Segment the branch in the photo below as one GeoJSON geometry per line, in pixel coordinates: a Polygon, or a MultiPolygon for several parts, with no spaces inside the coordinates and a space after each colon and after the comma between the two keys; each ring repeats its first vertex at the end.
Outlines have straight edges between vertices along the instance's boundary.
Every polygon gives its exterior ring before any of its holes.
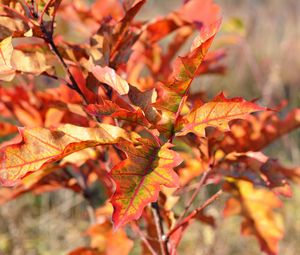
{"type": "MultiPolygon", "coordinates": [[[[66,63],[63,58],[54,42],[53,37],[53,31],[49,33],[46,28],[44,23],[43,20],[41,20],[40,27],[44,35],[44,39],[47,44],[49,45],[49,47],[54,54],[58,59],[64,68],[66,73],[68,77],[71,82],[71,86],[69,86],[69,87],[77,92],[81,97],[85,104],[88,104],[88,100],[87,99],[79,87],[67,64],[66,63]]],[[[53,21],[54,23],[54,19],[53,17],[53,21]]]]}
{"type": "Polygon", "coordinates": [[[174,228],[167,234],[167,239],[169,239],[171,235],[175,233],[178,229],[182,227],[186,224],[192,219],[200,212],[213,202],[218,199],[223,192],[224,191],[220,190],[204,202],[204,204],[200,207],[191,212],[189,215],[180,222],[176,224],[174,228]]]}
{"type": "Polygon", "coordinates": [[[186,203],[185,210],[183,212],[179,217],[177,221],[177,224],[181,223],[181,222],[186,214],[189,210],[191,208],[192,204],[196,198],[200,190],[203,186],[209,174],[212,169],[211,166],[209,169],[204,172],[199,182],[190,199],[187,204],[186,203]]]}
{"type": "Polygon", "coordinates": [[[163,223],[163,221],[160,215],[160,213],[159,206],[157,202],[153,202],[155,203],[151,203],[151,207],[153,215],[156,228],[157,232],[158,239],[160,246],[162,255],[169,255],[168,247],[167,243],[168,243],[166,238],[165,238],[162,221],[163,223]]]}

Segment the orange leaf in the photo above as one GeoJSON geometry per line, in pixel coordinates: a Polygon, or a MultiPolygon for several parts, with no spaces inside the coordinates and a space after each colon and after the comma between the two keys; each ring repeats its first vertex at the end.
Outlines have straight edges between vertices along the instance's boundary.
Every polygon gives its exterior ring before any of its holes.
{"type": "Polygon", "coordinates": [[[261,245],[261,249],[270,255],[274,255],[278,254],[278,241],[283,238],[282,220],[280,215],[273,210],[281,207],[281,202],[274,193],[265,189],[255,188],[253,184],[249,182],[240,180],[232,183],[235,188],[234,188],[237,192],[235,198],[228,200],[225,210],[227,216],[236,214],[240,214],[244,217],[244,221],[242,224],[242,233],[245,235],[255,235],[261,245]]]}
{"type": "Polygon", "coordinates": [[[288,113],[284,119],[280,119],[278,113],[269,111],[259,113],[255,116],[250,116],[247,120],[242,122],[234,123],[231,128],[231,132],[224,139],[221,144],[222,149],[227,153],[234,151],[242,152],[251,151],[259,151],[284,135],[291,132],[296,129],[300,127],[300,109],[296,108],[288,113]]]}
{"type": "Polygon", "coordinates": [[[7,122],[0,122],[0,137],[6,136],[17,132],[17,128],[11,124],[7,122]]]}
{"type": "Polygon", "coordinates": [[[90,104],[85,107],[85,109],[89,114],[94,116],[101,117],[104,115],[107,115],[117,119],[124,120],[134,123],[140,124],[144,126],[148,126],[150,124],[149,123],[144,114],[142,110],[139,108],[136,110],[129,111],[129,110],[119,107],[118,105],[111,101],[107,100],[103,100],[103,104],[90,104]]]}
{"type": "Polygon", "coordinates": [[[200,33],[198,37],[196,37],[191,48],[191,50],[187,56],[183,57],[178,57],[175,62],[174,70],[172,76],[173,77],[171,82],[165,85],[166,90],[162,96],[154,105],[158,108],[170,111],[176,113],[182,101],[182,99],[188,91],[195,77],[198,73],[198,70],[204,58],[207,53],[218,30],[221,22],[221,20],[218,20],[209,26],[203,28],[200,33]]]}
{"type": "Polygon", "coordinates": [[[157,145],[152,141],[148,140],[140,140],[140,145],[134,147],[131,143],[124,141],[119,147],[128,154],[128,158],[121,162],[112,169],[111,175],[116,184],[116,190],[111,201],[114,208],[113,219],[116,229],[131,220],[138,219],[141,215],[143,210],[146,205],[157,200],[161,184],[168,187],[176,187],[179,181],[177,175],[173,169],[181,163],[181,159],[177,153],[169,149],[171,145],[170,144],[166,144],[161,147],[157,145]]]}
{"type": "Polygon", "coordinates": [[[70,255],[102,255],[104,254],[100,252],[95,249],[88,247],[82,247],[78,248],[74,250],[67,254],[70,255]]]}
{"type": "Polygon", "coordinates": [[[54,130],[46,129],[44,128],[20,129],[20,133],[22,136],[22,141],[16,144],[9,145],[3,148],[0,152],[1,165],[0,166],[0,182],[3,184],[8,186],[16,184],[17,181],[22,178],[28,173],[37,171],[41,169],[48,163],[57,161],[70,154],[86,148],[100,145],[113,144],[118,142],[120,138],[127,138],[127,134],[123,129],[106,124],[101,124],[96,128],[86,128],[68,124],[54,130]]]}
{"type": "Polygon", "coordinates": [[[120,76],[117,74],[115,70],[109,67],[107,67],[95,66],[92,70],[92,72],[94,75],[99,81],[108,85],[118,92],[121,96],[122,95],[128,94],[129,90],[129,86],[126,80],[125,80],[120,76]]]}
{"type": "Polygon", "coordinates": [[[117,231],[113,231],[111,222],[107,220],[100,224],[94,225],[88,229],[87,233],[91,238],[91,247],[95,248],[104,254],[109,254],[128,255],[133,247],[133,241],[128,238],[125,231],[122,228],[117,231]]]}
{"type": "Polygon", "coordinates": [[[184,135],[191,132],[203,137],[205,136],[205,128],[210,126],[218,128],[222,131],[229,131],[229,122],[236,119],[242,119],[246,118],[249,114],[255,112],[265,110],[265,108],[259,106],[252,102],[248,102],[241,98],[237,98],[227,99],[222,92],[210,102],[204,104],[198,108],[194,110],[184,118],[184,126],[179,135],[184,135]]]}

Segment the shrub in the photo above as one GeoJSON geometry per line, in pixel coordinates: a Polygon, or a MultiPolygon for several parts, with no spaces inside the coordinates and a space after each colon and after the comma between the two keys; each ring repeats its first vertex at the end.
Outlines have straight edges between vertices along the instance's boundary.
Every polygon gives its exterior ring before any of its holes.
{"type": "Polygon", "coordinates": [[[209,101],[205,92],[190,89],[195,79],[208,74],[224,74],[225,68],[221,60],[226,56],[226,48],[216,48],[208,52],[221,24],[220,8],[210,0],[197,0],[185,1],[181,8],[165,16],[148,21],[136,21],[136,17],[146,1],[115,0],[97,1],[90,5],[83,1],[1,1],[0,60],[0,79],[3,85],[0,90],[1,132],[2,143],[0,180],[3,186],[14,186],[1,189],[1,203],[8,201],[29,192],[38,194],[65,188],[81,194],[88,202],[92,226],[87,232],[92,238],[91,247],[80,247],[69,254],[128,254],[132,248],[134,236],[139,236],[143,243],[143,254],[176,254],[176,249],[189,226],[197,220],[214,226],[214,218],[204,210],[223,195],[225,201],[224,216],[239,215],[243,218],[241,227],[243,235],[255,235],[264,253],[278,254],[278,242],[284,236],[277,209],[281,206],[281,196],[291,196],[290,182],[300,182],[300,168],[287,168],[277,161],[269,158],[261,151],[272,142],[300,126],[300,109],[295,109],[282,119],[278,117],[278,109],[272,110],[242,98],[227,98],[222,92],[209,101]],[[185,43],[193,37],[193,41],[189,51],[182,57],[176,57],[185,43]],[[208,195],[198,206],[197,195],[204,189],[208,190],[208,195]]]}

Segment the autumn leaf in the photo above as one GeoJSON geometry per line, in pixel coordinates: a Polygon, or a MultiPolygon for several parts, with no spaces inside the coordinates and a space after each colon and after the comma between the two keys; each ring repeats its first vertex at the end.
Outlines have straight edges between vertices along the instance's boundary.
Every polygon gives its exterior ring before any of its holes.
{"type": "Polygon", "coordinates": [[[0,172],[0,182],[4,185],[10,186],[16,184],[18,180],[22,178],[29,173],[37,171],[41,169],[47,164],[51,162],[57,161],[70,154],[83,149],[100,145],[114,144],[118,142],[120,138],[128,138],[127,134],[123,129],[107,124],[101,124],[96,128],[85,128],[67,124],[56,129],[34,128],[28,128],[20,129],[20,133],[22,137],[22,141],[16,144],[9,145],[1,149],[0,154],[1,161],[0,172]]]}
{"type": "Polygon", "coordinates": [[[117,74],[115,70],[109,67],[107,67],[95,66],[92,70],[92,72],[94,75],[99,81],[108,85],[115,90],[121,95],[127,94],[129,90],[129,86],[126,80],[125,80],[117,74]]]}
{"type": "MultiPolygon", "coordinates": [[[[20,72],[34,74],[40,74],[45,71],[51,67],[47,62],[47,54],[36,51],[32,52],[33,51],[26,51],[15,49],[14,49],[12,57],[12,64],[14,68],[14,69],[20,72]]],[[[31,46],[26,46],[29,47],[31,46]]]]}
{"type": "Polygon", "coordinates": [[[137,87],[131,86],[129,91],[128,96],[131,102],[142,109],[145,115],[145,116],[150,122],[155,123],[159,120],[160,116],[158,112],[156,110],[152,105],[153,101],[156,96],[153,89],[141,92],[137,87]]]}
{"type": "Polygon", "coordinates": [[[123,225],[132,220],[137,219],[141,216],[143,210],[146,205],[157,200],[161,184],[168,187],[176,187],[179,183],[178,177],[173,168],[177,166],[182,162],[178,154],[170,149],[171,144],[166,144],[160,147],[154,141],[142,139],[139,146],[134,146],[130,143],[125,141],[120,144],[120,148],[128,155],[128,158],[117,165],[111,170],[111,176],[116,185],[116,190],[111,200],[114,208],[113,219],[115,228],[118,228],[123,225]]]}
{"type": "Polygon", "coordinates": [[[78,248],[68,253],[68,255],[103,255],[103,253],[98,251],[99,250],[88,247],[82,247],[78,248]]]}
{"type": "Polygon", "coordinates": [[[9,37],[0,42],[0,80],[11,81],[14,77],[17,71],[18,72],[34,74],[40,74],[50,68],[47,63],[46,54],[38,51],[34,51],[28,50],[31,47],[27,45],[27,51],[14,48],[13,45],[12,37],[9,37]]]}
{"type": "Polygon", "coordinates": [[[193,81],[197,74],[203,60],[208,51],[217,32],[222,21],[219,19],[209,26],[205,27],[201,30],[199,35],[194,40],[189,54],[184,57],[178,57],[175,61],[171,82],[165,84],[165,90],[162,97],[153,105],[158,108],[176,113],[183,102],[182,100],[186,100],[187,93],[193,81]]]}
{"type": "Polygon", "coordinates": [[[255,103],[249,102],[241,98],[237,98],[227,99],[222,92],[221,94],[217,96],[210,102],[204,104],[198,108],[194,109],[191,113],[184,117],[182,125],[184,125],[182,129],[177,135],[184,135],[191,132],[203,137],[205,136],[205,128],[210,126],[211,127],[215,127],[223,131],[229,131],[229,125],[230,121],[237,119],[242,119],[246,118],[249,114],[255,112],[265,110],[266,108],[256,105],[255,103]]]}
{"type": "Polygon", "coordinates": [[[189,21],[187,22],[193,23],[199,26],[203,25],[206,26],[212,23],[221,16],[221,10],[220,6],[213,1],[211,0],[189,0],[191,1],[186,1],[186,4],[180,9],[178,11],[179,16],[184,20],[189,21]]]}
{"type": "Polygon", "coordinates": [[[15,74],[15,70],[13,69],[11,61],[12,61],[13,48],[12,41],[12,37],[8,37],[1,41],[0,46],[0,80],[9,81],[10,81],[14,78],[15,74]]]}
{"type": "Polygon", "coordinates": [[[221,10],[219,6],[210,0],[194,0],[190,1],[185,1],[183,5],[177,10],[162,18],[160,18],[150,23],[147,27],[147,31],[149,34],[149,39],[152,43],[156,42],[169,34],[175,30],[181,28],[185,26],[193,26],[200,30],[202,25],[207,26],[213,23],[221,17],[221,10]]]}
{"type": "Polygon", "coordinates": [[[290,182],[299,183],[300,177],[300,167],[285,167],[277,160],[272,159],[260,152],[251,152],[241,153],[233,152],[225,156],[216,168],[216,172],[220,173],[221,175],[238,179],[246,180],[252,183],[257,186],[260,186],[271,189],[276,195],[283,195],[289,197],[293,194],[290,186],[290,182]]]}
{"type": "Polygon", "coordinates": [[[235,123],[231,126],[231,131],[225,138],[221,143],[221,148],[227,153],[234,151],[240,152],[253,151],[258,151],[264,148],[280,137],[295,130],[300,127],[300,109],[296,108],[289,112],[285,117],[286,118],[281,119],[278,112],[271,111],[267,111],[261,112],[254,116],[249,116],[246,121],[235,123]]]}
{"type": "Polygon", "coordinates": [[[113,102],[108,100],[103,100],[103,104],[91,104],[86,106],[85,109],[90,115],[98,117],[106,116],[106,115],[120,120],[124,120],[128,121],[132,123],[136,123],[144,126],[148,126],[150,124],[149,123],[145,116],[143,112],[140,108],[136,109],[137,110],[133,109],[132,111],[122,108],[113,102]]]}
{"type": "Polygon", "coordinates": [[[0,122],[0,138],[4,136],[6,136],[17,132],[17,128],[13,125],[7,122],[0,122]]]}
{"type": "Polygon", "coordinates": [[[133,247],[133,241],[128,238],[125,231],[122,229],[117,230],[119,231],[114,231],[112,225],[110,221],[107,220],[102,223],[91,226],[87,231],[86,234],[90,236],[91,240],[91,244],[90,246],[105,254],[109,254],[128,255],[133,247]]]}
{"type": "Polygon", "coordinates": [[[254,235],[260,243],[261,249],[270,255],[274,255],[278,254],[278,242],[283,238],[282,220],[281,215],[273,210],[280,208],[282,204],[273,192],[260,188],[256,188],[251,182],[232,180],[231,185],[232,191],[236,196],[228,200],[224,212],[225,216],[238,215],[243,216],[244,220],[242,224],[242,234],[247,235],[254,235]]]}
{"type": "Polygon", "coordinates": [[[0,187],[0,205],[1,205],[10,201],[16,199],[25,194],[30,192],[37,195],[47,192],[52,192],[63,188],[72,190],[74,192],[80,192],[81,188],[76,181],[68,172],[64,171],[56,171],[58,170],[62,170],[61,167],[51,165],[39,171],[33,173],[25,177],[21,180],[20,184],[13,188],[9,187],[0,187]]]}

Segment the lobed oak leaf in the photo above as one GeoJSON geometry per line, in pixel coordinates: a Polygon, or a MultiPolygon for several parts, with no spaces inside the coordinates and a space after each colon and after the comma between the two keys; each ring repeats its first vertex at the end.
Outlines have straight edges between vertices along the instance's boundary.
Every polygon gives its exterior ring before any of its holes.
{"type": "Polygon", "coordinates": [[[121,128],[106,124],[101,124],[96,128],[87,128],[66,124],[56,129],[36,128],[25,128],[20,130],[22,141],[16,144],[9,145],[1,149],[0,154],[1,163],[0,168],[0,181],[3,185],[10,186],[14,185],[27,174],[40,170],[47,164],[51,162],[57,161],[72,153],[82,150],[88,147],[92,147],[100,145],[116,144],[121,138],[128,138],[127,133],[121,128]]]}
{"type": "Polygon", "coordinates": [[[260,152],[253,152],[239,153],[233,152],[225,156],[220,163],[217,167],[216,171],[220,173],[221,175],[231,177],[237,179],[241,179],[249,181],[255,185],[265,187],[270,189],[276,194],[284,195],[285,196],[290,197],[292,194],[291,188],[288,181],[292,181],[299,184],[300,176],[300,167],[286,167],[282,165],[276,160],[271,159],[266,156],[260,152]]]}
{"type": "Polygon", "coordinates": [[[160,188],[161,185],[169,187],[175,187],[180,183],[177,175],[173,169],[181,163],[181,159],[175,151],[170,150],[171,144],[166,144],[160,147],[153,141],[143,139],[145,140],[140,140],[140,144],[136,146],[128,142],[124,141],[120,144],[120,148],[127,154],[128,158],[115,166],[111,171],[111,176],[116,185],[116,191],[112,197],[111,202],[114,208],[114,212],[112,217],[115,227],[118,228],[131,220],[138,219],[141,215],[143,210],[146,205],[157,200],[160,188]]]}
{"type": "Polygon", "coordinates": [[[226,217],[227,216],[239,214],[245,218],[242,224],[242,234],[247,235],[254,235],[258,240],[263,251],[270,255],[274,255],[278,254],[278,242],[282,239],[283,235],[282,222],[281,215],[273,210],[280,208],[282,204],[281,202],[274,193],[265,189],[257,188],[251,183],[246,181],[236,180],[232,180],[231,187],[235,195],[234,198],[230,199],[226,205],[224,212],[226,217]]]}
{"type": "Polygon", "coordinates": [[[1,41],[0,46],[0,80],[9,81],[10,81],[14,78],[15,74],[15,71],[13,67],[12,66],[12,56],[13,52],[12,37],[8,37],[1,41]]]}
{"type": "Polygon", "coordinates": [[[125,15],[116,25],[113,30],[111,41],[110,61],[110,65],[114,68],[118,68],[119,66],[126,65],[132,52],[132,46],[136,43],[140,36],[141,30],[136,27],[133,23],[134,18],[142,7],[146,2],[146,0],[139,0],[131,3],[132,4],[123,2],[123,6],[127,6],[128,8],[125,15]]]}
{"type": "Polygon", "coordinates": [[[165,85],[165,91],[162,96],[154,105],[157,108],[169,111],[176,113],[178,110],[181,103],[182,105],[182,100],[186,100],[186,95],[193,81],[197,74],[203,60],[208,51],[217,32],[222,21],[219,19],[209,26],[203,28],[200,32],[199,36],[195,38],[190,52],[187,56],[183,57],[178,57],[175,61],[174,68],[171,81],[165,85]]]}
{"type": "Polygon", "coordinates": [[[32,51],[28,45],[19,46],[19,49],[13,47],[12,37],[5,38],[0,44],[0,79],[6,81],[11,81],[14,77],[17,72],[35,74],[41,74],[52,66],[47,65],[47,54],[37,51],[32,51]],[[25,50],[26,46],[28,48],[25,50]]]}
{"type": "Polygon", "coordinates": [[[254,151],[258,151],[264,148],[270,144],[284,135],[293,131],[300,127],[300,109],[296,108],[291,111],[282,119],[280,119],[278,112],[267,111],[259,113],[255,116],[249,116],[246,121],[243,121],[235,123],[231,126],[231,131],[225,138],[221,143],[221,148],[227,153],[234,151],[241,152],[254,151]]]}
{"type": "Polygon", "coordinates": [[[130,88],[128,96],[131,102],[142,109],[144,113],[146,118],[152,123],[156,123],[160,118],[160,115],[152,105],[153,102],[156,98],[155,90],[153,89],[145,91],[141,91],[137,88],[133,86],[130,86],[130,88]]]}
{"type": "Polygon", "coordinates": [[[184,117],[182,123],[184,126],[178,135],[184,135],[191,132],[203,137],[205,136],[205,128],[210,126],[215,127],[223,131],[229,131],[229,125],[230,121],[237,119],[242,119],[246,118],[251,113],[259,111],[265,110],[266,108],[259,106],[254,103],[246,101],[242,98],[237,98],[227,99],[222,92],[217,96],[210,102],[204,104],[198,108],[194,109],[191,113],[184,117]]]}
{"type": "Polygon", "coordinates": [[[27,193],[31,192],[37,195],[47,192],[52,192],[62,188],[69,189],[75,192],[81,191],[80,187],[70,174],[66,171],[61,171],[64,170],[57,166],[50,165],[50,166],[25,177],[21,180],[20,184],[13,188],[1,187],[0,192],[0,205],[10,201],[19,197],[27,193]]]}
{"type": "Polygon", "coordinates": [[[213,2],[215,1],[211,0],[189,0],[191,1],[186,1],[186,3],[178,12],[180,16],[182,19],[199,26],[206,26],[212,23],[221,16],[221,9],[219,5],[213,2]]]}
{"type": "Polygon", "coordinates": [[[94,75],[99,81],[108,85],[115,90],[121,95],[123,95],[128,94],[129,88],[127,81],[117,74],[115,70],[107,66],[106,67],[96,66],[92,69],[92,72],[94,75]]]}
{"type": "MultiPolygon", "coordinates": [[[[6,38],[10,36],[20,35],[24,34],[24,31],[28,31],[29,30],[29,26],[20,20],[12,18],[13,17],[7,17],[4,15],[0,15],[0,40],[4,40],[6,38]]],[[[0,11],[1,13],[1,9],[0,7],[0,11]]]]}
{"type": "Polygon", "coordinates": [[[221,15],[221,11],[220,7],[211,0],[195,0],[186,2],[177,10],[171,13],[165,17],[157,19],[152,22],[146,27],[149,39],[152,43],[156,42],[160,40],[175,30],[183,27],[184,26],[193,26],[200,30],[204,26],[206,27],[220,19],[221,15]]]}
{"type": "Polygon", "coordinates": [[[104,254],[109,254],[128,255],[133,247],[133,241],[128,238],[125,231],[122,229],[117,230],[119,231],[114,231],[112,225],[110,221],[107,220],[102,223],[91,226],[87,231],[86,234],[90,236],[91,240],[91,247],[96,249],[104,254]]]}
{"type": "Polygon", "coordinates": [[[148,126],[150,124],[149,123],[144,114],[142,110],[139,108],[136,110],[132,110],[132,111],[122,108],[116,104],[111,101],[107,100],[103,100],[103,104],[91,104],[86,106],[85,109],[89,114],[93,116],[102,117],[103,115],[107,115],[117,119],[129,121],[130,122],[139,124],[144,126],[148,126]]]}

